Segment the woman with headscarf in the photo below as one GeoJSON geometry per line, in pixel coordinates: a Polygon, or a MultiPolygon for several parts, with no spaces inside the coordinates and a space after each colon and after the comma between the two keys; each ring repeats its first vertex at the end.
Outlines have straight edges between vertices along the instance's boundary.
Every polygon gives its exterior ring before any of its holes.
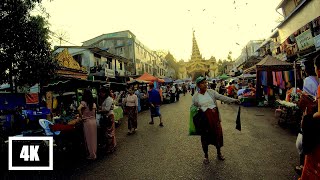
{"type": "Polygon", "coordinates": [[[221,121],[216,100],[217,99],[226,103],[240,103],[240,101],[236,99],[230,98],[222,95],[211,89],[208,89],[206,80],[203,76],[196,79],[197,88],[199,88],[199,92],[194,95],[192,99],[192,105],[198,108],[198,112],[202,114],[200,119],[201,123],[201,141],[204,154],[204,159],[203,164],[209,164],[208,153],[208,146],[211,144],[216,146],[217,152],[217,156],[220,161],[225,159],[221,152],[221,148],[223,145],[223,135],[222,130],[221,121]]]}
{"type": "Polygon", "coordinates": [[[86,158],[90,160],[95,160],[97,157],[96,152],[97,154],[97,134],[96,113],[96,105],[93,98],[92,93],[90,89],[86,89],[83,94],[81,103],[79,107],[78,106],[79,116],[80,117],[83,124],[84,136],[87,149],[89,154],[86,158]]]}
{"type": "Polygon", "coordinates": [[[128,94],[129,93],[125,99],[126,106],[128,115],[128,133],[126,134],[130,135],[134,133],[137,129],[137,123],[138,105],[138,99],[137,95],[133,94],[133,90],[131,88],[128,90],[128,94]]]}
{"type": "Polygon", "coordinates": [[[105,144],[106,142],[107,153],[111,153],[115,150],[116,146],[115,127],[114,112],[113,114],[114,105],[114,101],[111,95],[111,91],[106,89],[107,88],[102,88],[100,91],[100,95],[103,102],[101,106],[100,112],[102,115],[102,117],[100,121],[100,126],[103,132],[104,138],[105,144]]]}

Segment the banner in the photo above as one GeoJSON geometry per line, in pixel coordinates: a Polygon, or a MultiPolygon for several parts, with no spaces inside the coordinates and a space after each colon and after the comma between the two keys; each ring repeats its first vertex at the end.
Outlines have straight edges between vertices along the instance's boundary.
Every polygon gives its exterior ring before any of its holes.
{"type": "Polygon", "coordinates": [[[316,50],[320,49],[320,34],[314,37],[314,42],[316,49],[316,50]]]}

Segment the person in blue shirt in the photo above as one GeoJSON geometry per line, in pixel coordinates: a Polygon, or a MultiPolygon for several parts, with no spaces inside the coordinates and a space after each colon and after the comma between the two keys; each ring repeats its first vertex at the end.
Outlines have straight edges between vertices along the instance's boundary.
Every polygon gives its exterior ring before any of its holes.
{"type": "Polygon", "coordinates": [[[160,97],[159,91],[158,91],[154,88],[154,84],[152,83],[149,84],[148,98],[150,106],[151,118],[151,122],[150,120],[149,124],[154,124],[154,120],[153,119],[154,117],[158,117],[160,118],[160,122],[159,126],[162,127],[163,127],[162,119],[160,111],[161,99],[161,95],[160,97]]]}

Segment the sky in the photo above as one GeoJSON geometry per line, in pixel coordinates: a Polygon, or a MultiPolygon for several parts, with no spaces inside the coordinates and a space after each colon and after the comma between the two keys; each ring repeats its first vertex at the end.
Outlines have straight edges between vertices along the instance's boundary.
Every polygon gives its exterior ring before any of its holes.
{"type": "MultiPolygon", "coordinates": [[[[137,39],[150,49],[155,50],[164,50],[169,51],[178,60],[182,59],[186,61],[190,59],[192,51],[192,33],[194,29],[200,51],[203,57],[207,59],[213,56],[217,59],[226,59],[229,51],[232,51],[232,58],[236,59],[240,54],[242,49],[249,40],[266,39],[271,35],[271,31],[279,24],[275,21],[282,16],[276,12],[275,8],[280,2],[280,0],[178,0],[92,0],[51,0],[43,0],[42,5],[50,16],[48,20],[50,24],[50,30],[58,34],[65,34],[63,38],[69,42],[62,42],[62,45],[82,45],[82,42],[103,34],[126,30],[129,30],[136,35],[137,39]]],[[[59,45],[59,41],[53,37],[53,45],[59,45]]]]}

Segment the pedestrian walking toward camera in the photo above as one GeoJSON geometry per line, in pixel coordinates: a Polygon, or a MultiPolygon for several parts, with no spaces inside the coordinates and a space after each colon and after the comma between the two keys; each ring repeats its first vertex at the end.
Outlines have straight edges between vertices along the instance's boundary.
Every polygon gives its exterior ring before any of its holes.
{"type": "Polygon", "coordinates": [[[220,100],[226,103],[240,103],[240,101],[236,99],[230,98],[222,95],[211,89],[208,89],[206,80],[203,76],[196,79],[197,87],[201,90],[198,92],[200,93],[196,92],[192,99],[192,105],[198,108],[198,114],[200,113],[201,115],[196,117],[200,117],[201,125],[200,130],[201,128],[201,141],[204,154],[204,159],[203,163],[209,163],[208,154],[208,147],[210,144],[215,146],[217,150],[217,156],[220,161],[225,159],[221,152],[221,148],[223,145],[223,136],[220,116],[216,100],[220,100]]]}
{"type": "Polygon", "coordinates": [[[162,118],[160,111],[161,99],[161,97],[159,93],[155,88],[154,90],[154,85],[155,84],[151,83],[149,85],[148,97],[150,106],[151,120],[149,123],[150,124],[154,124],[154,117],[158,117],[160,118],[160,122],[159,126],[162,127],[163,127],[162,118]]]}
{"type": "Polygon", "coordinates": [[[131,89],[129,89],[128,92],[129,93],[127,97],[126,96],[125,100],[128,116],[128,135],[132,135],[131,134],[136,132],[137,128],[137,124],[138,106],[138,99],[137,95],[133,94],[133,90],[131,89]]]}

